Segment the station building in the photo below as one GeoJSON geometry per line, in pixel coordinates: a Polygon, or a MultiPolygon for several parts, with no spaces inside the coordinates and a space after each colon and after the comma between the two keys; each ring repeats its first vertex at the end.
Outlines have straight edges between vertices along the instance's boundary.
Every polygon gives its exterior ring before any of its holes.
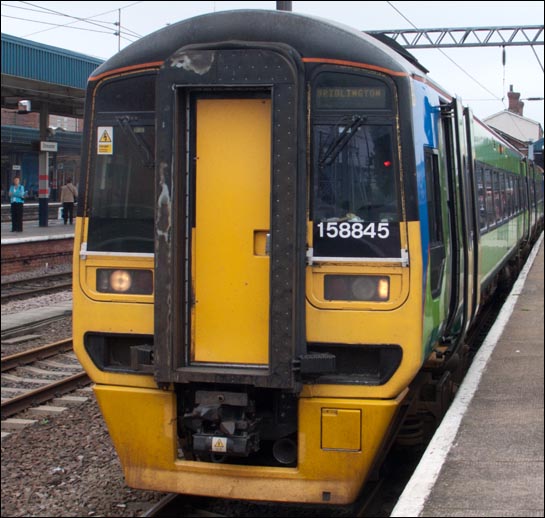
{"type": "Polygon", "coordinates": [[[52,201],[58,201],[61,187],[67,177],[72,177],[75,184],[79,181],[80,158],[85,90],[88,77],[104,60],[4,34],[1,37],[2,52],[1,125],[1,176],[2,202],[7,202],[7,192],[14,176],[19,175],[29,195],[29,200],[37,199],[41,187],[43,197],[44,186],[40,186],[40,180],[47,176],[47,196],[52,201]],[[58,151],[43,153],[40,142],[51,142],[58,151]]]}

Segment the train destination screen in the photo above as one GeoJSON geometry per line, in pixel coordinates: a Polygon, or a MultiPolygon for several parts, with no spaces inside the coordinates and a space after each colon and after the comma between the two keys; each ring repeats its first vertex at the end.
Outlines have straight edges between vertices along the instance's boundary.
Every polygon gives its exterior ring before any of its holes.
{"type": "Polygon", "coordinates": [[[321,86],[316,89],[316,107],[319,109],[339,109],[358,108],[383,109],[387,107],[387,91],[386,86],[321,86]]]}

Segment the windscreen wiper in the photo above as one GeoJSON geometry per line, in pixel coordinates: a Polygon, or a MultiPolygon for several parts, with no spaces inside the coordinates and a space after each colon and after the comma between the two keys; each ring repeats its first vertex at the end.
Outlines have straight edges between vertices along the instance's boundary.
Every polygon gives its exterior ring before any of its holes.
{"type": "Polygon", "coordinates": [[[133,144],[143,160],[146,167],[150,168],[154,168],[155,163],[152,151],[148,147],[146,143],[135,131],[128,118],[129,117],[116,117],[119,124],[122,129],[129,137],[129,139],[133,144]]]}
{"type": "Polygon", "coordinates": [[[352,119],[352,123],[344,128],[338,136],[332,142],[325,152],[319,163],[320,167],[329,166],[356,133],[359,127],[363,125],[366,119],[367,118],[356,115],[352,119]]]}

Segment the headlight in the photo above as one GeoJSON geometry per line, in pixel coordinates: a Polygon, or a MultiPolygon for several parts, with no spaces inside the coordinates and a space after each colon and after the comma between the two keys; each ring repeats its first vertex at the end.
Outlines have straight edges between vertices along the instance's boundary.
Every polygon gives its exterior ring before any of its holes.
{"type": "Polygon", "coordinates": [[[148,270],[102,269],[97,269],[97,291],[103,293],[129,294],[148,295],[153,293],[153,276],[152,271],[148,270]]]}
{"type": "Polygon", "coordinates": [[[324,296],[326,300],[353,301],[387,301],[389,297],[390,286],[389,277],[383,276],[347,275],[325,275],[324,280],[324,296]]]}
{"type": "Polygon", "coordinates": [[[347,279],[349,286],[351,292],[355,300],[373,300],[375,297],[377,289],[376,282],[375,278],[365,277],[356,277],[353,279],[347,279]]]}
{"type": "Polygon", "coordinates": [[[129,272],[124,270],[116,270],[110,274],[109,281],[109,285],[114,292],[119,292],[124,293],[130,290],[132,284],[132,280],[131,276],[129,272]]]}

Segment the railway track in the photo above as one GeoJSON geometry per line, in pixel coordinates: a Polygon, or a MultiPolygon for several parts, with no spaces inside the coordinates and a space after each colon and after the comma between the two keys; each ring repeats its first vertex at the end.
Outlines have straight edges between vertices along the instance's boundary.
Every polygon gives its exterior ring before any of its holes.
{"type": "Polygon", "coordinates": [[[167,495],[140,516],[144,517],[153,518],[179,516],[208,517],[218,517],[229,516],[224,514],[220,514],[203,509],[199,509],[195,504],[195,497],[189,497],[185,495],[180,495],[173,493],[167,495]]]}
{"type": "Polygon", "coordinates": [[[1,285],[1,302],[4,303],[11,300],[32,297],[48,293],[71,289],[72,285],[72,272],[64,272],[62,273],[55,273],[43,275],[15,281],[3,282],[1,285]]]}
{"type": "MultiPolygon", "coordinates": [[[[182,495],[169,495],[142,516],[198,516],[202,517],[225,516],[273,516],[277,517],[300,516],[312,516],[318,518],[322,516],[342,517],[349,516],[388,516],[411,473],[418,462],[418,456],[414,455],[412,459],[403,458],[390,461],[393,472],[406,471],[404,476],[399,475],[400,480],[382,479],[370,492],[370,484],[366,486],[366,491],[353,506],[338,507],[290,506],[283,504],[231,501],[182,495]]],[[[24,369],[28,366],[40,368],[51,366],[51,362],[60,364],[57,369],[66,371],[67,367],[63,358],[71,348],[70,339],[2,358],[2,373],[17,373],[21,378],[25,373],[24,369]]],[[[2,401],[2,418],[8,417],[29,407],[46,401],[65,392],[81,386],[77,376],[73,376],[74,387],[58,388],[56,383],[49,383],[50,387],[42,386],[25,394],[14,395],[10,390],[8,401],[2,401]]],[[[475,330],[470,341],[472,348],[477,348],[495,317],[496,308],[490,308],[482,322],[486,322],[483,329],[475,330]]],[[[4,382],[1,395],[5,395],[4,382]]],[[[68,357],[75,358],[68,352],[68,357]]],[[[63,385],[65,380],[60,380],[63,385]]]]}
{"type": "Polygon", "coordinates": [[[253,502],[187,495],[176,494],[172,493],[165,496],[140,516],[157,518],[162,517],[180,517],[189,516],[200,517],[253,516],[285,518],[292,517],[334,518],[375,516],[368,513],[373,503],[383,482],[370,483],[354,504],[343,506],[328,506],[312,504],[289,504],[265,502],[253,502]]]}
{"type": "Polygon", "coordinates": [[[1,392],[2,391],[1,414],[2,419],[8,418],[33,406],[44,402],[88,384],[90,380],[81,367],[75,356],[71,351],[73,341],[69,339],[1,358],[2,382],[1,392]]]}

